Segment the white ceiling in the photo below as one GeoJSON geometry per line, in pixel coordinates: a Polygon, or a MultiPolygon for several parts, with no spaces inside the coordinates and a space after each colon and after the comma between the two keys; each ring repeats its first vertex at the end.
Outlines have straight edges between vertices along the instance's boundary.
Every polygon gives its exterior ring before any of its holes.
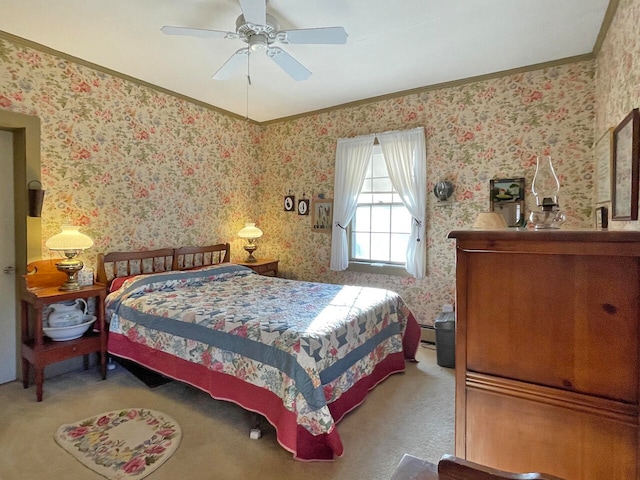
{"type": "Polygon", "coordinates": [[[251,55],[251,86],[247,87],[245,68],[229,80],[212,80],[212,75],[238,49],[247,46],[239,40],[162,35],[160,27],[168,25],[235,31],[235,20],[241,12],[239,0],[0,0],[0,30],[181,94],[231,112],[262,122],[383,95],[565,58],[592,52],[608,6],[607,0],[268,0],[267,12],[277,18],[283,30],[343,25],[349,36],[345,45],[279,45],[314,73],[308,80],[295,82],[264,54],[251,55]]]}

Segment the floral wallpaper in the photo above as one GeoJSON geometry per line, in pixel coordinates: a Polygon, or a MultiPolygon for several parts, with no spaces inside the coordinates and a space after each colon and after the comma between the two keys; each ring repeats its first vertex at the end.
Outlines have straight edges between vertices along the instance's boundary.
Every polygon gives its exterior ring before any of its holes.
{"type": "MultiPolygon", "coordinates": [[[[637,26],[640,19],[640,0],[620,0],[617,10],[597,58],[596,83],[596,112],[595,135],[597,139],[606,132],[608,128],[617,126],[632,109],[640,107],[640,31],[637,26]]],[[[640,229],[640,221],[627,222],[613,221],[609,223],[609,229],[640,229]]]]}
{"type": "Polygon", "coordinates": [[[0,38],[0,108],[41,117],[42,125],[42,184],[47,193],[42,216],[43,242],[67,220],[80,225],[97,242],[84,258],[91,263],[98,252],[231,241],[236,259],[242,256],[241,243],[235,235],[246,221],[255,220],[265,234],[259,241],[257,256],[280,258],[280,272],[288,278],[386,287],[400,293],[422,323],[432,323],[443,303],[453,303],[455,283],[454,242],[446,237],[451,230],[470,228],[478,212],[489,209],[489,179],[525,176],[528,205],[536,155],[551,154],[562,184],[560,199],[570,227],[591,226],[592,150],[595,109],[595,61],[585,61],[353,106],[291,120],[256,125],[55,56],[0,38]],[[448,179],[455,185],[455,201],[451,207],[438,207],[430,194],[427,213],[428,272],[425,279],[329,271],[330,235],[312,231],[310,217],[283,211],[283,196],[290,191],[298,197],[333,196],[335,146],[337,138],[423,126],[426,132],[429,192],[438,180],[448,179]]]}
{"type": "Polygon", "coordinates": [[[69,222],[82,226],[81,231],[94,238],[95,246],[83,253],[86,263],[94,263],[98,252],[157,248],[233,241],[238,246],[235,235],[249,218],[246,206],[255,204],[254,169],[261,136],[261,127],[202,107],[178,98],[0,38],[0,108],[41,117],[41,153],[42,187],[46,192],[42,215],[43,242],[58,231],[62,223],[69,222]]]}
{"type": "Polygon", "coordinates": [[[401,97],[266,125],[262,148],[263,168],[260,177],[260,195],[263,207],[259,221],[270,237],[260,247],[263,252],[281,259],[284,274],[298,279],[377,286],[398,291],[409,304],[421,323],[431,324],[444,303],[453,303],[455,287],[455,244],[446,237],[451,230],[471,228],[478,212],[489,210],[489,181],[493,178],[526,177],[527,203],[531,205],[530,185],[535,169],[536,155],[551,155],[561,182],[560,202],[568,217],[567,227],[591,227],[593,165],[591,153],[594,116],[594,62],[587,61],[401,97]],[[427,277],[419,279],[372,274],[329,271],[330,235],[310,230],[310,219],[282,209],[283,196],[290,190],[299,198],[304,194],[309,197],[324,193],[329,199],[333,196],[335,144],[338,138],[392,130],[409,129],[424,125],[427,142],[428,191],[432,191],[435,183],[445,178],[455,185],[455,201],[451,207],[436,207],[436,197],[429,193],[427,209],[427,277]]]}

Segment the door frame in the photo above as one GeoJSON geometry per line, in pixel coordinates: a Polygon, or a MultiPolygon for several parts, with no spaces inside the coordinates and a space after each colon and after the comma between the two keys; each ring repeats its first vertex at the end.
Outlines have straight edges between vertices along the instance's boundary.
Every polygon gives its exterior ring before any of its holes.
{"type": "Polygon", "coordinates": [[[27,216],[28,208],[28,183],[33,180],[41,181],[41,123],[38,117],[0,109],[0,129],[13,132],[14,226],[15,258],[16,330],[16,361],[18,378],[21,378],[21,334],[19,326],[21,308],[20,295],[23,283],[21,278],[26,272],[26,267],[28,263],[42,258],[41,219],[27,216]]]}

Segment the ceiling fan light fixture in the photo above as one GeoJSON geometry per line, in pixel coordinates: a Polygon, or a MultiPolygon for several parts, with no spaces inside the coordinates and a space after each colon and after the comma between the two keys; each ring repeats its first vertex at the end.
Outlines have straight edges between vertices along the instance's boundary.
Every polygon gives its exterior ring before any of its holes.
{"type": "Polygon", "coordinates": [[[252,53],[263,52],[293,79],[297,81],[305,80],[311,76],[312,72],[285,51],[273,44],[277,43],[290,44],[345,44],[348,35],[342,26],[332,27],[306,28],[281,31],[279,22],[272,16],[266,13],[267,0],[240,0],[242,14],[236,18],[236,33],[232,32],[184,27],[166,26],[162,27],[162,33],[169,35],[185,35],[206,38],[215,38],[238,39],[247,44],[247,47],[237,50],[216,72],[212,77],[217,80],[227,80],[236,72],[238,67],[246,63],[247,70],[248,86],[250,83],[248,58],[252,53]]]}
{"type": "Polygon", "coordinates": [[[262,34],[255,34],[251,36],[250,35],[249,39],[249,47],[252,52],[266,51],[268,43],[266,36],[262,34]]]}

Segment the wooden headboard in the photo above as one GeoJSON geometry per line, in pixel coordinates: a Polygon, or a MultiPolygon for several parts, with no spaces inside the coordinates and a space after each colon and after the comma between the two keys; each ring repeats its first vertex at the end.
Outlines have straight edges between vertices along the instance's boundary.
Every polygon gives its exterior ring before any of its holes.
{"type": "Polygon", "coordinates": [[[181,270],[203,266],[213,265],[230,261],[230,243],[219,244],[201,247],[182,247],[174,250],[173,265],[172,270],[181,270]]]}
{"type": "Polygon", "coordinates": [[[189,247],[171,248],[134,252],[114,252],[105,254],[101,253],[98,256],[97,281],[109,287],[114,278],[141,274],[162,272],[176,270],[184,270],[196,267],[213,265],[230,261],[230,243],[199,247],[189,247]]]}

